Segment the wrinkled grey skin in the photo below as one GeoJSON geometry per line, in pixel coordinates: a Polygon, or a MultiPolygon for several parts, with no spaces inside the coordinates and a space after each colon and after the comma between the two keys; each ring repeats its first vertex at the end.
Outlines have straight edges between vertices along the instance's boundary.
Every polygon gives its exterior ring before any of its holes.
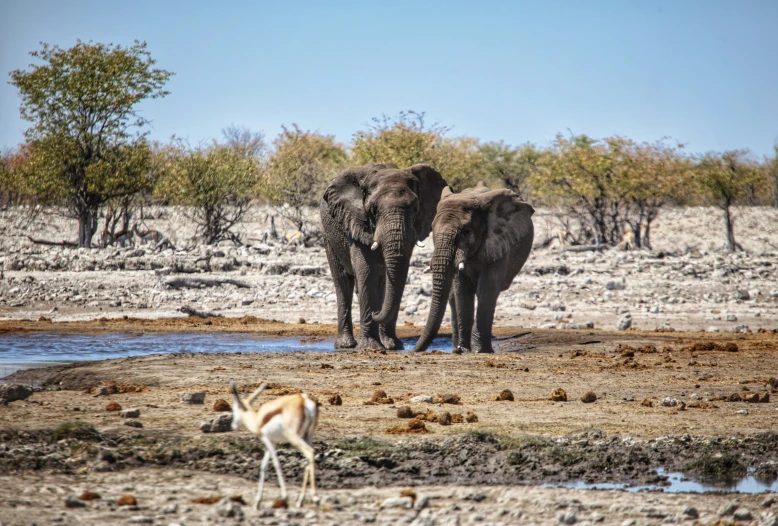
{"type": "Polygon", "coordinates": [[[393,165],[375,164],[346,170],[329,185],[320,203],[320,211],[324,234],[324,243],[335,287],[338,309],[338,335],[334,348],[384,348],[392,350],[402,349],[403,345],[396,335],[396,323],[411,257],[416,242],[424,239],[429,235],[442,190],[446,187],[446,182],[439,173],[428,165],[418,165],[402,170],[393,165]],[[351,306],[355,286],[358,297],[360,314],[360,332],[357,341],[353,334],[351,306]]]}
{"type": "Polygon", "coordinates": [[[448,187],[443,193],[433,224],[433,239],[435,247],[432,258],[433,287],[430,310],[425,328],[413,351],[424,351],[435,337],[442,321],[448,300],[452,313],[452,342],[454,347],[466,351],[492,353],[491,332],[497,300],[500,292],[508,288],[527,260],[533,243],[534,229],[531,217],[535,211],[529,204],[522,202],[517,194],[509,190],[491,190],[481,182],[475,187],[453,195],[448,187]],[[474,321],[474,299],[477,294],[478,306],[474,321]]]}

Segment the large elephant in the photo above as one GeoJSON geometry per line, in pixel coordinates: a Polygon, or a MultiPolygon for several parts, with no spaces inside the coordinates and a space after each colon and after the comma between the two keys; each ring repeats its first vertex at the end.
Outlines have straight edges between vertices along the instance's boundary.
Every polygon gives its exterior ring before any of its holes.
{"type": "Polygon", "coordinates": [[[517,194],[507,189],[491,190],[482,182],[475,187],[454,195],[448,187],[443,192],[433,224],[434,249],[431,264],[433,283],[430,310],[425,328],[415,347],[415,351],[424,351],[436,335],[442,321],[448,300],[452,313],[452,341],[454,348],[485,353],[492,352],[491,333],[497,299],[501,291],[506,290],[527,260],[533,243],[534,229],[531,217],[535,211],[532,206],[520,200],[517,194]],[[476,295],[479,301],[474,325],[474,299],[476,295]]]}
{"type": "Polygon", "coordinates": [[[372,164],[346,170],[329,185],[320,203],[320,211],[324,234],[324,243],[335,288],[338,307],[338,336],[334,348],[382,348],[398,350],[404,346],[396,335],[396,322],[413,250],[417,241],[423,240],[429,235],[442,190],[446,187],[446,180],[431,166],[421,164],[402,170],[391,164],[372,164]],[[360,307],[360,332],[358,341],[354,339],[351,312],[352,300],[355,284],[360,307]]]}

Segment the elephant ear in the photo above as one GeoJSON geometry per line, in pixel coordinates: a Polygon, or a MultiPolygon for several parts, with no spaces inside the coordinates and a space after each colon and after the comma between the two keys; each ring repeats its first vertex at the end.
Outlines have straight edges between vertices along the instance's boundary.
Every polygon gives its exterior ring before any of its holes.
{"type": "Polygon", "coordinates": [[[509,190],[493,190],[480,195],[487,218],[487,230],[484,249],[488,262],[492,262],[504,256],[519,243],[532,243],[534,235],[531,217],[534,212],[534,208],[526,202],[521,201],[519,195],[509,190]]]}
{"type": "Polygon", "coordinates": [[[445,180],[438,171],[426,164],[417,164],[408,169],[415,176],[418,181],[417,193],[419,204],[419,208],[414,226],[418,240],[422,241],[430,234],[431,228],[442,193],[447,184],[445,180]]]}
{"type": "Polygon", "coordinates": [[[353,239],[367,245],[373,243],[373,237],[364,204],[365,195],[362,186],[363,182],[372,172],[372,166],[346,170],[332,181],[324,193],[323,199],[328,205],[330,214],[340,223],[353,239]]]}

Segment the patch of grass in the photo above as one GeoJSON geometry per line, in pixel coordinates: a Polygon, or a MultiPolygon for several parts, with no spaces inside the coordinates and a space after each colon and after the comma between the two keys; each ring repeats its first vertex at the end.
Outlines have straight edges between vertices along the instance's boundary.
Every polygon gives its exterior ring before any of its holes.
{"type": "Polygon", "coordinates": [[[542,437],[530,435],[523,435],[518,437],[507,435],[501,435],[497,437],[498,439],[498,445],[499,449],[504,451],[518,449],[526,449],[524,448],[534,449],[545,448],[549,446],[549,440],[542,437]]]}
{"type": "Polygon", "coordinates": [[[374,456],[379,456],[383,455],[385,451],[392,447],[389,443],[375,439],[371,437],[362,437],[355,439],[349,439],[335,443],[334,447],[345,451],[351,456],[369,455],[374,456]]]}
{"type": "Polygon", "coordinates": [[[499,436],[494,433],[486,431],[469,431],[463,435],[465,439],[469,439],[476,442],[489,443],[495,443],[499,442],[499,436]]]}
{"type": "Polygon", "coordinates": [[[726,453],[720,455],[704,456],[697,460],[686,465],[686,470],[698,474],[703,481],[710,482],[715,482],[732,483],[744,477],[747,473],[747,466],[742,463],[738,455],[726,453]]]}
{"type": "Polygon", "coordinates": [[[62,424],[55,428],[51,435],[52,440],[56,441],[69,438],[85,441],[98,441],[102,440],[102,437],[98,431],[90,424],[82,421],[70,421],[62,424]]]}

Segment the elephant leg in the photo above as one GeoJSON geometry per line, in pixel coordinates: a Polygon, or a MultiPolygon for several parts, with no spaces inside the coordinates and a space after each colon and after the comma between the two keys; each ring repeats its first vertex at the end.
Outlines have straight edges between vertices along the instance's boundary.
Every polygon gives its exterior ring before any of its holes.
{"type": "MultiPolygon", "coordinates": [[[[454,299],[456,306],[456,320],[455,324],[458,329],[458,345],[464,352],[468,352],[473,349],[471,341],[474,315],[475,287],[472,281],[466,276],[461,275],[454,278],[454,299]]],[[[454,314],[452,311],[452,330],[454,325],[454,314]]]]}
{"type": "Polygon", "coordinates": [[[360,310],[360,326],[357,349],[372,348],[383,349],[378,328],[378,324],[373,321],[372,314],[380,309],[381,304],[379,300],[380,290],[379,262],[370,254],[365,254],[364,250],[359,247],[351,247],[352,263],[356,276],[358,292],[358,299],[360,310]]]}
{"type": "Polygon", "coordinates": [[[458,313],[457,313],[455,296],[452,294],[449,299],[449,303],[451,315],[452,333],[452,348],[457,349],[459,346],[459,334],[458,313]]]}
{"type": "Polygon", "coordinates": [[[332,277],[334,282],[337,304],[338,330],[338,335],[335,344],[335,349],[344,349],[356,347],[357,343],[353,336],[352,305],[354,286],[354,277],[348,274],[338,258],[327,242],[324,243],[332,277]]]}
{"type": "Polygon", "coordinates": [[[494,353],[491,342],[492,329],[497,300],[500,293],[500,281],[495,273],[487,271],[482,274],[478,282],[477,292],[478,298],[478,304],[472,342],[473,344],[473,351],[477,353],[494,353]]]}
{"type": "Polygon", "coordinates": [[[404,343],[396,336],[396,325],[399,314],[399,311],[393,318],[386,323],[379,325],[379,331],[381,342],[387,350],[404,350],[404,343]]]}

